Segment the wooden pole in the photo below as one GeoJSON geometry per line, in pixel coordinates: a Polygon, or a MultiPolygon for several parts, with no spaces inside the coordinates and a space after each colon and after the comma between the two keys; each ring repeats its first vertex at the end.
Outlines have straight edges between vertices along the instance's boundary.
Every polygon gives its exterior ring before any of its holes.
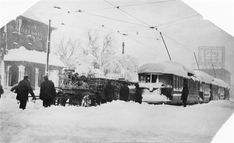
{"type": "Polygon", "coordinates": [[[51,40],[50,42],[51,32],[51,20],[49,20],[48,33],[47,47],[47,57],[46,68],[46,72],[45,70],[47,77],[49,73],[49,58],[50,48],[50,44],[51,40]]]}
{"type": "Polygon", "coordinates": [[[125,42],[122,42],[122,54],[126,53],[125,52],[125,42]]]}

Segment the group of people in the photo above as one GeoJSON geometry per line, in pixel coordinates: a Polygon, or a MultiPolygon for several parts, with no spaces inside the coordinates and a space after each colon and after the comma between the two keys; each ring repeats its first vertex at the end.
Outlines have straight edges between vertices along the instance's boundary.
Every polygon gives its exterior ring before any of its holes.
{"type": "MultiPolygon", "coordinates": [[[[30,93],[32,97],[32,100],[36,100],[36,98],[30,83],[28,77],[29,79],[28,75],[25,75],[23,79],[16,85],[11,88],[11,91],[17,93],[16,98],[19,102],[20,103],[19,108],[24,110],[26,107],[29,96],[30,93]]],[[[44,76],[44,81],[41,83],[40,90],[39,98],[43,101],[43,106],[46,107],[50,106],[55,103],[54,102],[56,94],[56,89],[55,91],[54,83],[50,80],[49,80],[47,75],[44,76]]]]}
{"type": "MultiPolygon", "coordinates": [[[[115,98],[113,97],[115,94],[115,89],[114,85],[112,85],[111,81],[108,81],[105,87],[104,88],[104,94],[106,101],[106,102],[110,102],[115,98]]],[[[128,101],[129,99],[129,97],[130,91],[127,83],[123,83],[120,88],[119,91],[119,100],[128,101]]],[[[142,101],[142,92],[140,88],[138,83],[136,83],[135,86],[135,90],[134,101],[140,103],[141,105],[142,101]]]]}
{"type": "MultiPolygon", "coordinates": [[[[24,110],[26,107],[28,99],[29,94],[31,94],[32,98],[32,100],[36,100],[36,98],[28,78],[28,75],[25,75],[23,80],[22,80],[16,85],[11,88],[11,91],[16,93],[17,94],[16,98],[19,102],[20,103],[19,108],[24,110]]],[[[44,76],[44,81],[41,83],[40,90],[39,98],[43,101],[43,105],[44,107],[48,107],[54,104],[55,104],[55,100],[56,92],[54,85],[54,83],[50,80],[49,80],[47,75],[44,76]]],[[[114,98],[115,93],[115,89],[114,85],[112,85],[111,81],[108,81],[104,89],[105,102],[111,102],[114,98]]],[[[119,94],[119,100],[128,101],[130,92],[127,83],[125,83],[120,87],[119,94]]],[[[183,87],[181,99],[184,106],[185,108],[187,104],[188,93],[189,94],[188,86],[188,82],[184,80],[184,85],[183,87]]],[[[136,82],[135,87],[134,101],[141,104],[142,102],[142,92],[140,88],[138,82],[137,84],[136,82]]],[[[0,99],[2,93],[3,95],[4,91],[0,83],[0,99]]]]}

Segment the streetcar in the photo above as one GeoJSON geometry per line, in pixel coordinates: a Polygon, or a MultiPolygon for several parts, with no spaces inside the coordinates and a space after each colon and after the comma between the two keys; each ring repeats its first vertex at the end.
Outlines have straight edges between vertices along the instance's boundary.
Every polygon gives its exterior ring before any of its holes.
{"type": "Polygon", "coordinates": [[[228,84],[221,80],[213,77],[199,70],[192,70],[178,63],[167,61],[168,62],[154,63],[148,63],[140,66],[138,70],[138,74],[139,84],[142,90],[143,96],[143,101],[150,103],[161,103],[180,104],[182,103],[181,96],[183,88],[183,83],[187,80],[189,92],[187,103],[189,104],[206,103],[210,101],[210,100],[229,99],[229,89],[228,84]]]}

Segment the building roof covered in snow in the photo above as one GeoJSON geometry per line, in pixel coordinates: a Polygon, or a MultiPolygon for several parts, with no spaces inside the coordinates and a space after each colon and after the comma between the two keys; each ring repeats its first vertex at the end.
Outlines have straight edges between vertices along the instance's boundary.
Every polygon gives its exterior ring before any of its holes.
{"type": "Polygon", "coordinates": [[[145,64],[139,67],[138,70],[138,74],[141,73],[163,73],[172,74],[185,77],[188,77],[188,74],[194,74],[193,71],[178,63],[167,61],[168,62],[156,63],[151,63],[145,64]]]}
{"type": "MultiPolygon", "coordinates": [[[[21,46],[21,47],[17,49],[13,49],[9,50],[7,54],[5,55],[4,60],[5,61],[23,61],[37,63],[42,64],[46,64],[47,57],[47,53],[43,52],[41,52],[33,50],[27,50],[25,47],[21,46]]],[[[62,67],[64,67],[64,64],[58,59],[60,58],[52,54],[50,54],[49,57],[49,65],[57,66],[62,67]]]]}

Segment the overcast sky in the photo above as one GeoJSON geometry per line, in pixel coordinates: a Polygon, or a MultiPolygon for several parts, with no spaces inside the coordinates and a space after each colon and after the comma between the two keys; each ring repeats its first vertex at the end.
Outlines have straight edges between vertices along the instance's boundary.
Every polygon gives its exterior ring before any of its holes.
{"type": "MultiPolygon", "coordinates": [[[[182,0],[185,2],[190,6],[203,15],[205,18],[210,20],[230,34],[234,35],[234,0],[182,0]]],[[[28,8],[32,5],[39,0],[0,0],[0,26],[2,26],[8,21],[13,18],[17,15],[22,13],[28,8]]]]}
{"type": "Polygon", "coordinates": [[[193,8],[197,11],[202,14],[205,19],[208,19],[227,32],[233,36],[234,36],[234,0],[182,0],[185,2],[191,7],[193,8]]]}

